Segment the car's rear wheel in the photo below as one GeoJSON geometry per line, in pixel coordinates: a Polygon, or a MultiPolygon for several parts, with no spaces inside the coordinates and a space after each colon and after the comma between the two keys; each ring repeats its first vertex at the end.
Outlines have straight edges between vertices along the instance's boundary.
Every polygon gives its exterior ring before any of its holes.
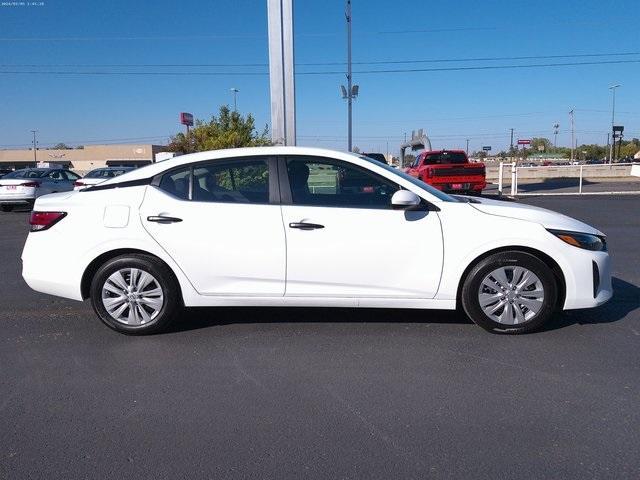
{"type": "Polygon", "coordinates": [[[506,251],[491,255],[474,266],[465,278],[461,294],[462,305],[465,312],[476,324],[489,331],[516,333],[525,333],[539,328],[549,320],[553,314],[557,302],[558,290],[557,281],[550,267],[534,255],[518,251],[506,251]]]}
{"type": "Polygon", "coordinates": [[[147,334],[159,332],[167,327],[181,310],[181,300],[178,283],[170,269],[162,262],[151,256],[136,254],[114,257],[99,268],[92,279],[91,288],[91,299],[94,310],[100,318],[108,327],[125,334],[147,334]]]}

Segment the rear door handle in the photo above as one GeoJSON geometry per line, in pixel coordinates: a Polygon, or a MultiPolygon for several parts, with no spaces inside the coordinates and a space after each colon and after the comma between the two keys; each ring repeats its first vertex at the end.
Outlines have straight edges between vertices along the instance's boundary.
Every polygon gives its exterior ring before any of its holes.
{"type": "Polygon", "coordinates": [[[146,221],[160,223],[166,224],[171,223],[183,222],[181,218],[165,216],[148,216],[146,221]]]}
{"type": "Polygon", "coordinates": [[[289,223],[289,227],[304,230],[309,230],[320,229],[325,228],[324,225],[302,222],[291,222],[293,223],[289,223]]]}

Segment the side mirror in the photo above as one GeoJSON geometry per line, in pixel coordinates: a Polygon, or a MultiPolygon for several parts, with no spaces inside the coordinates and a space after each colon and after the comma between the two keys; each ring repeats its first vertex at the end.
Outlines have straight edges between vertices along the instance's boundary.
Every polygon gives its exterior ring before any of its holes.
{"type": "Polygon", "coordinates": [[[413,192],[406,190],[398,190],[392,195],[391,202],[392,208],[397,209],[410,210],[420,206],[421,202],[421,198],[413,192]]]}

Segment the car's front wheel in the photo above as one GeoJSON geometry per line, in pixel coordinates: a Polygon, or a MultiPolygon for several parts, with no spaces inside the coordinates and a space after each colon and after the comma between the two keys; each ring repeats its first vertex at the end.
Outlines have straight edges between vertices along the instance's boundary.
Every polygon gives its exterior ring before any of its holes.
{"type": "Polygon", "coordinates": [[[464,311],[476,324],[489,331],[501,331],[511,333],[525,333],[539,328],[550,319],[554,312],[558,295],[557,281],[550,267],[534,255],[518,251],[507,251],[490,255],[474,266],[465,278],[461,294],[461,300],[464,311]]]}
{"type": "Polygon", "coordinates": [[[92,279],[91,290],[91,299],[94,310],[100,318],[108,327],[125,334],[147,334],[159,332],[167,327],[179,312],[181,307],[181,299],[178,283],[170,269],[163,263],[154,257],[140,254],[131,254],[113,258],[99,268],[92,279]]]}

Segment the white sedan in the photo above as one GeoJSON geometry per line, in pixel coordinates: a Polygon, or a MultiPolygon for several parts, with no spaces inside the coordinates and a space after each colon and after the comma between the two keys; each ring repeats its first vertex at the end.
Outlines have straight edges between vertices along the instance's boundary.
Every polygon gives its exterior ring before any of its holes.
{"type": "Polygon", "coordinates": [[[82,190],[91,186],[96,185],[111,178],[117,177],[134,169],[134,167],[114,167],[104,167],[93,170],[89,172],[82,178],[74,182],[74,190],[82,190]]]}
{"type": "Polygon", "coordinates": [[[38,198],[30,220],[31,228],[22,256],[24,277],[31,289],[80,301],[90,297],[97,315],[109,327],[127,334],[155,333],[179,318],[182,306],[291,306],[455,309],[459,304],[473,321],[487,330],[520,333],[534,330],[552,318],[554,311],[595,307],[612,297],[610,262],[604,234],[589,225],[557,213],[512,202],[449,196],[394,168],[363,156],[318,149],[291,147],[266,147],[203,152],[179,157],[144,167],[78,192],[60,193],[38,198]],[[50,255],[73,247],[74,255],[50,255]]]}
{"type": "Polygon", "coordinates": [[[82,177],[68,170],[60,168],[26,168],[9,173],[0,178],[0,209],[3,211],[10,211],[16,206],[32,206],[36,198],[42,195],[58,192],[68,191],[73,189],[75,181],[82,177]]]}

